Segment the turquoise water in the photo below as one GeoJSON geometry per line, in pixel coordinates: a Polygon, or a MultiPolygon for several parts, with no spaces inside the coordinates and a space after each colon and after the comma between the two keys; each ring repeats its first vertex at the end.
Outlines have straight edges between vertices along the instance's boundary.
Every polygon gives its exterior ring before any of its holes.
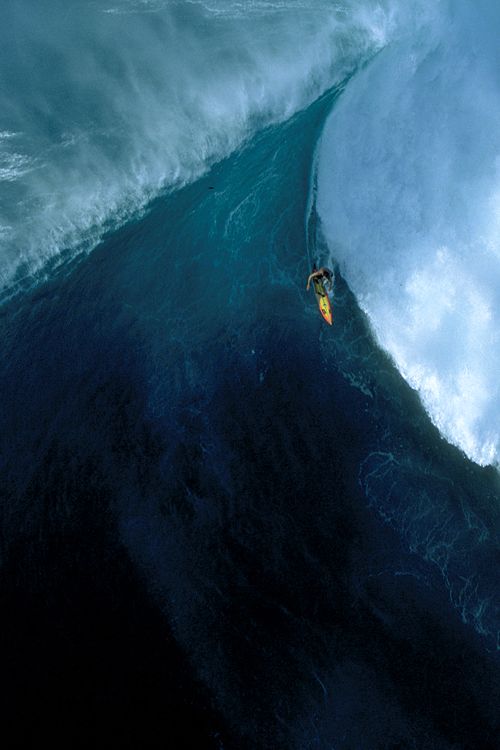
{"type": "MultiPolygon", "coordinates": [[[[100,204],[108,177],[118,191],[111,164],[132,179],[132,161],[149,178],[160,146],[130,120],[132,73],[122,79],[123,148],[101,131],[101,147],[87,133],[74,154],[74,179],[85,173],[104,219],[78,222],[70,211],[87,206],[70,181],[51,204],[42,188],[65,172],[57,158],[29,177],[37,183],[8,182],[8,190],[38,191],[32,242],[17,266],[6,256],[7,297],[1,310],[1,462],[3,479],[1,588],[5,603],[3,654],[8,695],[4,725],[23,739],[107,741],[223,748],[496,748],[499,716],[498,473],[493,467],[481,467],[443,437],[389,355],[380,348],[375,314],[353,294],[352,267],[344,258],[335,268],[334,327],[325,326],[305,285],[311,264],[335,261],[332,239],[325,230],[320,138],[351,89],[381,58],[380,20],[364,23],[344,13],[342,55],[313,70],[340,71],[332,86],[297,87],[295,105],[277,96],[279,115],[262,106],[272,92],[287,89],[290,58],[282,50],[280,75],[250,92],[240,135],[225,138],[218,119],[196,165],[176,183],[143,184],[127,209],[100,204]],[[86,241],[71,245],[62,225],[51,223],[63,215],[86,241]],[[101,172],[92,169],[102,146],[110,161],[101,172]],[[47,250],[49,266],[31,256],[38,247],[47,250]],[[83,166],[77,160],[93,142],[83,166]]],[[[201,25],[197,4],[115,6],[96,31],[90,14],[76,38],[92,49],[116,17],[130,44],[156,28],[155,66],[164,34],[197,41],[189,50],[198,77],[203,68],[196,55],[207,36],[221,44],[233,33],[247,35],[247,57],[233,59],[233,72],[262,63],[278,43],[264,2],[245,10],[215,3],[201,25]]],[[[298,3],[273,10],[285,50],[300,37],[296,23],[309,17],[308,39],[326,28],[324,41],[339,41],[328,3],[318,3],[315,23],[298,3]]],[[[9,192],[4,193],[18,238],[30,228],[17,224],[9,192]]],[[[145,52],[143,69],[131,50],[136,75],[152,75],[145,52]]],[[[111,81],[122,80],[118,63],[106,58],[111,81]]],[[[177,98],[186,122],[201,115],[177,98]]],[[[183,170],[196,150],[191,139],[183,156],[183,170]]],[[[218,107],[212,90],[210,118],[218,107]]],[[[37,36],[35,20],[24,32],[37,36]]],[[[59,89],[54,101],[67,102],[59,89]]]]}

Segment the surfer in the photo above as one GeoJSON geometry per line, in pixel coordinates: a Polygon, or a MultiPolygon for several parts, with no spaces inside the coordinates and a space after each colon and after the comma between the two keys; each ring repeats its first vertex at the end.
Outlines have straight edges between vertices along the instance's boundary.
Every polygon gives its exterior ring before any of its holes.
{"type": "Polygon", "coordinates": [[[318,270],[317,271],[314,267],[312,272],[308,278],[306,290],[309,290],[311,282],[314,278],[316,278],[323,281],[324,285],[328,285],[328,291],[331,291],[333,285],[332,280],[333,276],[332,271],[325,267],[323,267],[318,270]]]}

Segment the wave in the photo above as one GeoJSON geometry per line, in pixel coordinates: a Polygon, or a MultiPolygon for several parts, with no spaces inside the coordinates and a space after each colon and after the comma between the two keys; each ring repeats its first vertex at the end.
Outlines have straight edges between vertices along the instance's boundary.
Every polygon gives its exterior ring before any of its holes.
{"type": "Polygon", "coordinates": [[[69,9],[60,0],[24,1],[2,8],[0,67],[0,280],[6,296],[17,284],[74,253],[93,248],[105,233],[140,212],[162,191],[175,189],[196,178],[238,148],[259,129],[290,117],[340,81],[351,77],[325,128],[318,159],[318,212],[333,255],[369,317],[379,343],[390,352],[402,374],[420,393],[425,407],[443,434],[480,464],[498,462],[500,441],[494,417],[500,404],[496,321],[500,307],[498,235],[500,227],[498,165],[500,140],[495,127],[500,106],[495,34],[499,12],[484,0],[479,11],[466,4],[418,3],[411,8],[395,1],[336,4],[322,0],[254,0],[245,4],[236,0],[131,0],[74,2],[69,9]]]}
{"type": "Polygon", "coordinates": [[[0,140],[0,175],[3,198],[0,211],[0,280],[5,286],[36,271],[67,248],[93,247],[105,230],[113,228],[142,208],[162,190],[175,188],[198,177],[214,163],[238,148],[256,129],[283,120],[304,107],[384,45],[392,23],[391,10],[371,1],[349,11],[326,2],[170,2],[143,0],[62,4],[61,0],[47,0],[42,3],[27,1],[3,6],[0,36],[0,131],[16,136],[0,140]]]}
{"type": "Polygon", "coordinates": [[[480,465],[500,462],[499,408],[500,230],[500,73],[496,32],[500,24],[500,12],[494,4],[484,1],[473,6],[467,2],[435,5],[412,35],[393,40],[350,84],[327,121],[321,144],[318,171],[318,211],[331,252],[369,318],[378,342],[389,352],[407,381],[418,390],[424,405],[443,435],[480,465]]]}

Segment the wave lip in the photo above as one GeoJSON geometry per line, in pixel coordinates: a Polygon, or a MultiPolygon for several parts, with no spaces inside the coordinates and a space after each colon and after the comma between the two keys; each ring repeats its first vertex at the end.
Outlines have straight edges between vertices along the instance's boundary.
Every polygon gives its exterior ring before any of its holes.
{"type": "Polygon", "coordinates": [[[389,352],[407,381],[419,391],[423,404],[443,435],[480,465],[500,463],[498,415],[500,408],[500,249],[500,133],[496,125],[500,119],[500,71],[495,30],[500,25],[500,11],[485,1],[479,7],[457,2],[452,10],[440,5],[408,34],[391,44],[349,84],[326,125],[321,143],[318,170],[318,212],[334,258],[339,262],[350,285],[371,322],[377,341],[389,352]]]}
{"type": "Polygon", "coordinates": [[[9,3],[1,12],[5,23],[0,25],[0,107],[1,149],[9,149],[10,159],[0,165],[7,190],[0,208],[0,224],[13,230],[0,239],[0,277],[7,286],[22,265],[24,274],[34,273],[64,249],[93,245],[104,231],[130,218],[162,190],[175,188],[197,178],[215,162],[229,155],[259,128],[285,120],[343,78],[381,45],[389,16],[380,12],[377,2],[367,2],[346,14],[323,0],[246,4],[212,0],[206,3],[118,0],[109,6],[75,1],[69,9],[59,0],[48,0],[44,4],[23,0],[19,4],[9,3]]]}

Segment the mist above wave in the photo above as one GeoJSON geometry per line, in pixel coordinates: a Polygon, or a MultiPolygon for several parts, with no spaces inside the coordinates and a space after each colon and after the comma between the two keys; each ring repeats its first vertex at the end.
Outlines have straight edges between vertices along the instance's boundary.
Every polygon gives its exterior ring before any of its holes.
{"type": "Polygon", "coordinates": [[[379,343],[390,353],[404,376],[419,392],[425,406],[442,433],[480,464],[496,463],[500,460],[499,413],[500,333],[500,64],[497,52],[500,12],[494,3],[429,4],[431,12],[415,34],[388,45],[370,65],[353,79],[327,122],[320,151],[318,179],[318,208],[330,247],[369,318],[379,343]]]}
{"type": "Polygon", "coordinates": [[[105,228],[118,224],[147,203],[159,191],[196,178],[214,162],[226,156],[257,128],[287,118],[343,77],[361,60],[383,44],[391,15],[370,1],[350,13],[324,2],[254,2],[126,0],[63,3],[58,0],[22,1],[2,5],[0,31],[0,131],[10,136],[0,139],[0,281],[7,285],[16,275],[33,273],[63,248],[94,245],[105,228]]]}

